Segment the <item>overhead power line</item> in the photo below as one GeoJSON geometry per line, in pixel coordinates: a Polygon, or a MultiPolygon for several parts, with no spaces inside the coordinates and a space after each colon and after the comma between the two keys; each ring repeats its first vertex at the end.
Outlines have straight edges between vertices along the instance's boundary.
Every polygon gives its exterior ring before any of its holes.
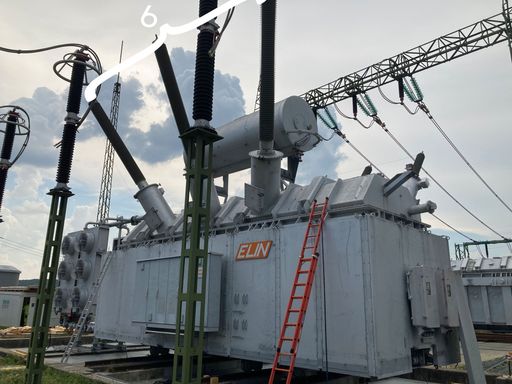
{"type": "MultiPolygon", "coordinates": [[[[358,154],[367,162],[374,168],[380,172],[384,177],[387,177],[384,172],[377,167],[374,162],[373,162],[365,155],[352,143],[347,139],[346,135],[341,132],[335,119],[331,115],[328,110],[328,107],[323,110],[326,111],[327,119],[326,119],[319,110],[317,115],[325,126],[329,129],[331,129],[358,154]]],[[[465,238],[470,240],[475,242],[475,240],[449,224],[438,216],[432,213],[431,215],[435,217],[439,221],[452,230],[465,238]]],[[[336,104],[335,106],[335,107],[339,114],[339,111],[336,104]]],[[[407,154],[411,157],[408,151],[407,154]]],[[[512,247],[511,250],[512,253],[512,247]]]]}
{"type": "Polygon", "coordinates": [[[428,109],[425,109],[424,111],[430,120],[453,149],[466,164],[475,175],[509,212],[512,213],[512,209],[503,199],[487,182],[477,170],[473,166],[462,153],[437,122],[432,115],[428,109]]]}
{"type": "Polygon", "coordinates": [[[463,161],[475,175],[484,185],[510,213],[512,213],[512,209],[504,200],[489,184],[468,160],[435,119],[423,100],[423,93],[419,85],[413,76],[410,76],[411,83],[410,85],[406,78],[401,78],[398,80],[399,88],[399,101],[394,101],[387,97],[379,86],[379,91],[382,97],[391,104],[400,105],[404,107],[409,113],[414,115],[418,110],[422,110],[452,148],[463,161]],[[404,102],[404,97],[405,93],[411,101],[417,104],[416,111],[411,111],[404,102]]]}
{"type": "MultiPolygon", "coordinates": [[[[435,178],[424,168],[422,167],[423,172],[446,194],[458,205],[466,211],[470,215],[481,224],[496,235],[504,239],[508,239],[490,226],[470,210],[463,204],[452,194],[435,178]]],[[[374,120],[388,135],[407,155],[413,162],[415,158],[401,143],[389,130],[384,122],[378,117],[376,108],[375,107],[368,96],[365,94],[363,95],[371,107],[371,112],[363,108],[364,112],[374,120]]],[[[356,119],[357,110],[354,102],[354,119],[356,119]]],[[[338,112],[339,112],[339,108],[336,108],[338,112]]],[[[325,110],[327,111],[327,107],[325,110]]]]}
{"type": "MultiPolygon", "coordinates": [[[[470,210],[456,198],[435,178],[423,167],[422,168],[423,172],[447,195],[458,205],[471,216],[481,224],[496,235],[504,239],[509,239],[504,236],[494,229],[475,214],[470,210]]],[[[382,128],[397,145],[414,161],[414,157],[389,130],[384,124],[382,128]]]]}

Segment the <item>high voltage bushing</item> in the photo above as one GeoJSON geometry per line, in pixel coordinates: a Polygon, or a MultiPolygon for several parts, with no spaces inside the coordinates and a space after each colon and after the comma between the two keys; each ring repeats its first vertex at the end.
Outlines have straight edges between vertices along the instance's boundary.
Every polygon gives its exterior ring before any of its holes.
{"type": "Polygon", "coordinates": [[[78,116],[80,109],[80,105],[83,85],[86,69],[85,63],[89,60],[88,55],[76,51],[72,69],[67,105],[67,115],[65,119],[65,124],[63,130],[59,160],[56,178],[56,182],[61,186],[66,188],[69,182],[77,130],[79,120],[78,116]]]}
{"type": "MultiPolygon", "coordinates": [[[[8,171],[10,167],[14,164],[24,151],[28,142],[30,133],[30,120],[27,113],[22,108],[15,106],[2,106],[0,109],[14,107],[9,112],[0,114],[0,132],[4,134],[0,155],[0,208],[1,210],[8,171]],[[11,161],[16,136],[25,136],[25,139],[14,159],[11,161]],[[5,129],[3,129],[2,125],[5,125],[5,129]]],[[[4,221],[0,216],[0,222],[4,221]]]]}
{"type": "MultiPolygon", "coordinates": [[[[213,20],[199,27],[200,31],[197,41],[194,87],[193,108],[193,118],[196,122],[201,121],[203,125],[212,120],[213,96],[215,61],[215,56],[210,54],[218,28],[218,26],[213,20]]],[[[202,0],[200,3],[199,15],[202,16],[217,8],[218,0],[202,0]]]]}
{"type": "Polygon", "coordinates": [[[272,149],[274,137],[274,125],[275,81],[275,43],[276,9],[276,0],[269,0],[261,5],[262,20],[261,37],[261,73],[260,102],[260,142],[270,143],[269,148],[264,149],[272,149]]]}

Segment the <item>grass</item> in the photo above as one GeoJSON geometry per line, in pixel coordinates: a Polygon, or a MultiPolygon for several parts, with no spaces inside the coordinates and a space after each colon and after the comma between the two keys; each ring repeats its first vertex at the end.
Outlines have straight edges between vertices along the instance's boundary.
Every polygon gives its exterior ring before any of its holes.
{"type": "MultiPolygon", "coordinates": [[[[0,384],[25,384],[25,360],[17,356],[9,355],[0,355],[0,384]]],[[[45,384],[95,384],[99,383],[98,381],[86,378],[81,376],[60,371],[50,367],[45,367],[42,383],[45,384]]]]}

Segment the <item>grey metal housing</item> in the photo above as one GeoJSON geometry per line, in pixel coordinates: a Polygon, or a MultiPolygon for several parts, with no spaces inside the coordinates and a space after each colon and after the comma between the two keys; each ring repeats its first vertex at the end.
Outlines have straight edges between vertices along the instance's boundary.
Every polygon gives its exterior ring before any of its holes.
{"type": "Polygon", "coordinates": [[[62,243],[61,250],[63,257],[58,268],[58,284],[55,292],[54,301],[54,307],[55,311],[68,315],[80,313],[86,302],[93,284],[99,273],[103,254],[107,251],[109,228],[104,226],[97,226],[79,231],[70,233],[65,236],[62,243]]]}
{"type": "MultiPolygon", "coordinates": [[[[424,365],[427,352],[432,352],[435,365],[454,363],[459,360],[458,323],[457,313],[449,309],[452,302],[450,288],[451,274],[447,239],[429,233],[428,228],[419,221],[419,215],[408,216],[407,210],[418,203],[406,188],[401,187],[386,198],[381,194],[386,179],[379,175],[369,175],[346,180],[332,180],[319,176],[306,186],[290,185],[281,196],[269,215],[255,217],[249,213],[241,197],[231,197],[215,216],[209,243],[211,255],[211,266],[208,270],[209,294],[207,301],[205,353],[270,363],[273,359],[276,345],[307,223],[307,213],[314,198],[321,202],[329,196],[329,209],[322,239],[320,261],[303,330],[296,367],[322,369],[357,376],[383,378],[410,372],[414,365],[424,365]],[[272,245],[267,259],[235,260],[240,244],[271,239],[272,245]],[[422,316],[421,307],[429,315],[428,321],[416,321],[422,316]]],[[[181,247],[180,226],[173,229],[173,236],[124,242],[112,255],[112,264],[100,289],[96,319],[96,337],[172,348],[174,344],[173,315],[176,310],[175,302],[177,278],[171,259],[179,254],[181,247]],[[148,264],[153,277],[145,277],[141,265],[148,264]]]]}
{"type": "Polygon", "coordinates": [[[503,256],[505,257],[453,260],[451,262],[453,270],[460,273],[466,290],[472,318],[476,327],[493,328],[512,328],[512,256],[503,256]]]}

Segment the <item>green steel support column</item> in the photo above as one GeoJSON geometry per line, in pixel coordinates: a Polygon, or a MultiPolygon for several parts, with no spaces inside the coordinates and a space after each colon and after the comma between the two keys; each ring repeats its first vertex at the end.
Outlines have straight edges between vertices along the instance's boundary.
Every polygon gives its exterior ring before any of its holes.
{"type": "Polygon", "coordinates": [[[185,205],[183,217],[183,233],[176,320],[176,337],[173,364],[173,384],[200,384],[202,377],[202,367],[205,307],[206,278],[208,255],[208,244],[210,213],[210,201],[212,185],[212,174],[211,170],[212,156],[212,144],[221,138],[213,130],[199,127],[194,127],[181,136],[187,148],[186,171],[186,186],[185,205]]]}
{"type": "Polygon", "coordinates": [[[53,189],[48,193],[52,198],[45,244],[34,317],[32,327],[29,352],[27,358],[25,384],[41,384],[44,366],[44,357],[45,351],[48,341],[48,331],[53,303],[53,299],[55,288],[58,265],[68,198],[74,194],[64,189],[53,189]]]}

